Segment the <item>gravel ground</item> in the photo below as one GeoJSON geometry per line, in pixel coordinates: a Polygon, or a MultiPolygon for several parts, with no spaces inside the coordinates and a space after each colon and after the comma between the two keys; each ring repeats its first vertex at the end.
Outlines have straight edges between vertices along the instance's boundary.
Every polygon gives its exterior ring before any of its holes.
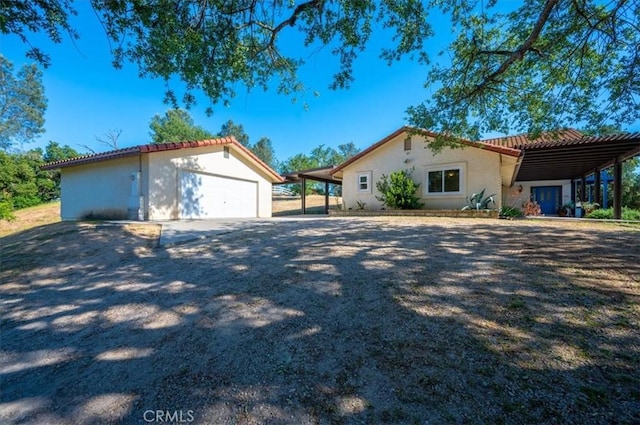
{"type": "Polygon", "coordinates": [[[640,232],[637,228],[579,223],[415,218],[331,218],[323,221],[281,221],[167,249],[157,248],[158,227],[60,223],[0,239],[0,423],[8,424],[193,423],[197,424],[470,423],[640,423],[640,232]]]}

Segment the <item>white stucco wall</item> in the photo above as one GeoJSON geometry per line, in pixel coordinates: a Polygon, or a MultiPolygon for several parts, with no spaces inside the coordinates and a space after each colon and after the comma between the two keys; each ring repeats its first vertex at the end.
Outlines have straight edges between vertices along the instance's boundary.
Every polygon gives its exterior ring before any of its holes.
{"type": "Polygon", "coordinates": [[[388,175],[392,172],[414,168],[412,177],[415,182],[420,184],[418,194],[426,209],[460,209],[467,204],[466,198],[485,189],[485,195],[497,194],[494,198],[499,209],[502,199],[501,154],[472,147],[461,149],[445,149],[436,155],[427,147],[424,136],[412,136],[411,150],[404,151],[404,142],[407,134],[403,133],[343,169],[343,199],[345,208],[357,209],[357,201],[366,202],[366,208],[374,210],[382,208],[382,204],[375,197],[380,195],[376,189],[376,184],[384,174],[388,175]],[[462,185],[460,194],[427,194],[427,178],[429,167],[441,165],[460,166],[463,170],[461,180],[462,185]],[[358,192],[358,174],[371,171],[372,177],[371,191],[368,193],[358,192]]]}
{"type": "Polygon", "coordinates": [[[90,216],[101,218],[123,219],[127,217],[128,202],[131,191],[131,174],[137,172],[139,168],[139,156],[130,157],[70,167],[61,169],[61,220],[76,220],[86,218],[90,216]]]}
{"type": "Polygon", "coordinates": [[[146,218],[152,220],[179,219],[179,170],[192,171],[256,182],[258,187],[257,217],[271,217],[272,212],[271,181],[260,169],[244,158],[231,145],[229,151],[229,157],[225,159],[223,146],[214,146],[158,152],[148,154],[148,172],[146,186],[148,186],[147,209],[146,218]]]}

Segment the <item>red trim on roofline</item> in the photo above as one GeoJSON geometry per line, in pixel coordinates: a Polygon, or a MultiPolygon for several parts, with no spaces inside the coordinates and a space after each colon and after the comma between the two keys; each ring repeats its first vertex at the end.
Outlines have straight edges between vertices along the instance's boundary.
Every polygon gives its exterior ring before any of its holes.
{"type": "MultiPolygon", "coordinates": [[[[405,132],[412,134],[417,134],[434,138],[440,136],[440,134],[421,128],[407,126],[403,126],[381,140],[334,168],[330,173],[332,175],[342,170],[349,165],[355,162],[405,132]]],[[[462,144],[473,147],[511,156],[518,157],[522,154],[522,151],[514,148],[471,141],[463,139],[456,139],[462,144]]]]}
{"type": "Polygon", "coordinates": [[[213,139],[195,141],[173,142],[157,144],[149,144],[94,154],[87,155],[48,163],[42,166],[41,169],[48,170],[105,161],[124,157],[133,156],[144,153],[150,154],[157,152],[196,148],[219,145],[232,145],[237,149],[254,161],[279,182],[283,182],[284,178],[248,149],[231,136],[213,139]]]}

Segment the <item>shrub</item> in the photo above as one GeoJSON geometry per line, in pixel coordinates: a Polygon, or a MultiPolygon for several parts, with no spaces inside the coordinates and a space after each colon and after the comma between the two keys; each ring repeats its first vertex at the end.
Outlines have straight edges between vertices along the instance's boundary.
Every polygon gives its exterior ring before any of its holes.
{"type": "Polygon", "coordinates": [[[376,199],[382,202],[386,207],[398,209],[420,209],[423,205],[415,194],[420,185],[414,182],[411,178],[412,170],[395,171],[388,176],[383,174],[381,179],[376,183],[376,187],[382,196],[376,196],[376,199]]]}
{"type": "Polygon", "coordinates": [[[481,192],[472,194],[471,197],[467,197],[467,203],[469,204],[461,209],[466,210],[485,210],[489,208],[489,205],[493,203],[495,206],[495,202],[493,198],[496,194],[490,195],[485,197],[484,195],[486,190],[484,188],[481,192]]]}
{"type": "MultiPolygon", "coordinates": [[[[591,211],[590,213],[586,215],[586,218],[597,219],[613,219],[613,208],[608,208],[606,209],[599,209],[591,211]]],[[[621,218],[624,220],[640,221],[640,210],[637,210],[624,207],[622,210],[621,218]]]]}
{"type": "Polygon", "coordinates": [[[519,209],[514,207],[505,206],[500,209],[499,216],[501,217],[514,218],[521,217],[523,216],[523,212],[519,209]]]}
{"type": "Polygon", "coordinates": [[[598,219],[612,219],[613,217],[613,210],[610,208],[606,209],[596,209],[586,214],[585,218],[598,219]]]}
{"type": "Polygon", "coordinates": [[[4,201],[0,201],[0,220],[5,220],[10,221],[15,219],[15,215],[13,213],[13,207],[12,203],[8,200],[2,200],[4,201]]]}

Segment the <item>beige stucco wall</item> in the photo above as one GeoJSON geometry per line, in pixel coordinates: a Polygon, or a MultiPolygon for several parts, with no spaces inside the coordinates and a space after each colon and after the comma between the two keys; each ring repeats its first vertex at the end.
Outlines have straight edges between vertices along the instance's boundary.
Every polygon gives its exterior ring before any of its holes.
{"type": "Polygon", "coordinates": [[[424,136],[412,136],[412,150],[404,151],[404,141],[407,133],[403,133],[346,167],[343,171],[343,200],[345,208],[357,209],[357,201],[366,202],[366,209],[381,209],[383,204],[374,197],[378,194],[375,185],[384,174],[388,175],[392,172],[414,168],[412,177],[415,182],[420,184],[418,194],[426,209],[459,209],[467,204],[466,198],[485,189],[485,195],[497,194],[494,198],[499,209],[502,199],[501,154],[472,147],[461,149],[446,148],[435,155],[427,147],[424,136]],[[429,167],[440,165],[458,165],[462,167],[461,194],[427,194],[427,175],[429,167]],[[358,191],[357,175],[362,172],[372,172],[372,187],[370,193],[363,193],[358,191]]]}
{"type": "Polygon", "coordinates": [[[542,180],[540,181],[530,181],[522,182],[516,181],[512,187],[508,188],[503,188],[503,205],[511,207],[515,207],[521,209],[523,204],[527,201],[531,199],[532,191],[532,187],[547,186],[562,186],[561,205],[571,201],[571,180],[542,180]],[[520,186],[522,186],[522,191],[520,192],[520,186]]]}
{"type": "Polygon", "coordinates": [[[128,202],[131,191],[131,174],[137,172],[139,168],[139,156],[135,156],[102,162],[92,163],[61,169],[61,219],[66,220],[76,220],[86,218],[91,215],[100,218],[122,219],[127,217],[128,202]]]}
{"type": "MultiPolygon", "coordinates": [[[[179,170],[194,171],[215,175],[235,178],[258,183],[258,217],[271,217],[272,211],[271,182],[263,172],[240,154],[230,145],[230,153],[229,158],[224,158],[223,146],[212,146],[197,148],[157,152],[148,155],[148,170],[146,186],[148,187],[147,208],[146,218],[152,220],[175,219],[179,218],[179,170]]],[[[145,186],[143,176],[143,187],[145,186]]]]}

